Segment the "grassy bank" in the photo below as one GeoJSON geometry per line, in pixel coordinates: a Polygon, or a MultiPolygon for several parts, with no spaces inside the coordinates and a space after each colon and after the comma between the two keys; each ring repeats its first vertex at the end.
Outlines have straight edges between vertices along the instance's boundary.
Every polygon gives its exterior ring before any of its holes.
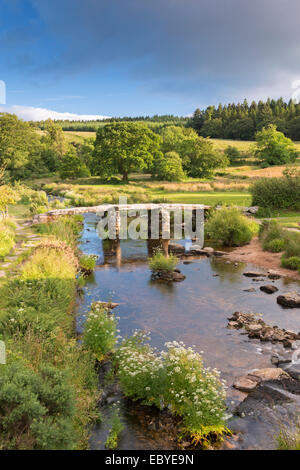
{"type": "Polygon", "coordinates": [[[0,220],[0,260],[10,253],[15,243],[15,236],[16,226],[13,220],[9,218],[3,218],[1,219],[0,220]]]}
{"type": "Polygon", "coordinates": [[[77,237],[80,230],[78,218],[67,218],[46,226],[41,230],[45,235],[41,243],[28,252],[18,270],[16,275],[7,279],[0,289],[0,338],[6,343],[7,363],[0,366],[0,449],[87,449],[89,424],[96,417],[97,379],[92,356],[77,343],[75,333],[73,312],[76,296],[76,278],[78,267],[78,254],[76,248],[77,237]]]}

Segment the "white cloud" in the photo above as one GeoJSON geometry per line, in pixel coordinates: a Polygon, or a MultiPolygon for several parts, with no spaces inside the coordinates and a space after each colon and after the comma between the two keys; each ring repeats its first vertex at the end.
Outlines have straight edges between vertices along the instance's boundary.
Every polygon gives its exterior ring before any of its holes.
{"type": "Polygon", "coordinates": [[[13,106],[0,106],[0,112],[5,112],[15,114],[20,118],[29,121],[38,121],[45,120],[49,118],[56,120],[81,120],[85,121],[90,120],[101,120],[107,118],[108,116],[97,115],[79,114],[64,112],[63,113],[51,110],[44,108],[39,108],[23,106],[15,105],[13,106]]]}

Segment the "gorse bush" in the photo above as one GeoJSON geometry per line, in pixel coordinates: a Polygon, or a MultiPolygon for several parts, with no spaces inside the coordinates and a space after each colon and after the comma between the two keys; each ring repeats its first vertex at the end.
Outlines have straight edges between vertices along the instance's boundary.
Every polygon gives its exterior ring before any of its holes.
{"type": "Polygon", "coordinates": [[[96,357],[100,361],[109,353],[113,350],[117,340],[117,318],[112,314],[107,312],[101,305],[94,303],[91,307],[91,309],[86,320],[82,341],[84,347],[92,352],[96,357]]]}
{"type": "Polygon", "coordinates": [[[2,438],[0,442],[0,448],[13,449],[70,449],[74,448],[75,442],[72,424],[72,419],[75,413],[75,398],[65,373],[49,366],[42,367],[39,371],[35,372],[23,363],[19,362],[1,366],[0,381],[0,430],[2,438]]]}
{"type": "Polygon", "coordinates": [[[148,405],[155,405],[160,408],[169,407],[173,414],[181,417],[185,432],[193,439],[194,443],[205,443],[209,436],[214,435],[219,437],[227,431],[225,424],[225,383],[220,380],[218,371],[204,368],[201,356],[190,348],[186,348],[184,344],[175,342],[166,343],[167,350],[158,355],[147,343],[148,336],[141,332],[135,332],[132,338],[123,341],[115,355],[115,359],[117,363],[117,373],[120,380],[120,384],[124,394],[134,400],[139,400],[148,405]]]}
{"type": "Polygon", "coordinates": [[[250,242],[254,235],[258,234],[258,224],[245,216],[237,208],[231,207],[224,207],[219,210],[215,210],[206,223],[205,229],[206,236],[210,239],[221,243],[225,246],[241,246],[250,242]]]}
{"type": "Polygon", "coordinates": [[[151,271],[155,272],[156,271],[166,271],[170,272],[174,270],[178,263],[178,259],[175,255],[171,254],[170,253],[168,257],[165,256],[161,250],[157,250],[153,256],[153,257],[148,259],[149,266],[151,270],[151,271]]]}

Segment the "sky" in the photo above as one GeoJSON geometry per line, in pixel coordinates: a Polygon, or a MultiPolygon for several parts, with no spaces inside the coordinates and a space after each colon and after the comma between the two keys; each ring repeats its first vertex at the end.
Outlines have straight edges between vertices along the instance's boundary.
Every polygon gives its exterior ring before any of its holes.
{"type": "Polygon", "coordinates": [[[104,116],[130,116],[164,114],[188,116],[198,107],[238,101],[284,97],[287,101],[296,93],[300,94],[300,0],[0,0],[0,99],[4,81],[6,86],[6,104],[0,107],[0,111],[10,111],[25,119],[67,118],[72,119],[93,119],[104,116]]]}

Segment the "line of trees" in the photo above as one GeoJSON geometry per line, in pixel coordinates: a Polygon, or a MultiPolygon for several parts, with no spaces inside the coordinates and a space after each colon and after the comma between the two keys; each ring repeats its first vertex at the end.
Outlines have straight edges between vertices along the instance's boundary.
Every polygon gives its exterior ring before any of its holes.
{"type": "Polygon", "coordinates": [[[281,98],[277,100],[260,101],[257,103],[254,101],[249,105],[246,99],[243,103],[214,106],[209,106],[204,110],[196,109],[188,125],[195,129],[199,135],[206,137],[239,140],[254,140],[257,132],[270,125],[275,125],[278,130],[293,140],[300,140],[300,103],[294,103],[292,99],[287,103],[281,98]]]}

